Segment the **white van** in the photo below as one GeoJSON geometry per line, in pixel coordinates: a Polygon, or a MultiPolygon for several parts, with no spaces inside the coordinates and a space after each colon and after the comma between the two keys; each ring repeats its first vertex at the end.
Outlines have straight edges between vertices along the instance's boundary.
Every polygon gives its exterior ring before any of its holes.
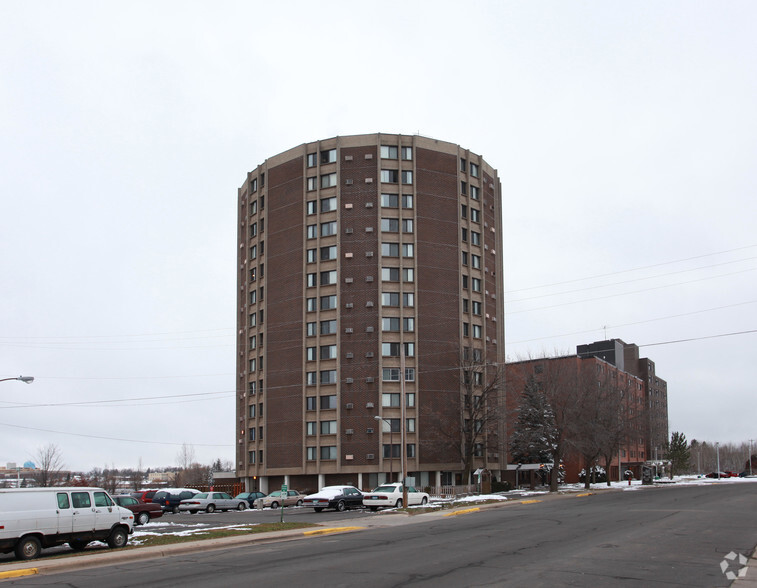
{"type": "Polygon", "coordinates": [[[133,513],[127,509],[117,506],[105,490],[99,488],[77,487],[50,487],[25,489],[0,489],[0,552],[7,553],[14,551],[18,559],[26,560],[38,557],[42,548],[68,543],[73,550],[83,550],[89,542],[97,540],[104,541],[112,548],[124,547],[128,541],[128,535],[133,532],[133,513]]]}

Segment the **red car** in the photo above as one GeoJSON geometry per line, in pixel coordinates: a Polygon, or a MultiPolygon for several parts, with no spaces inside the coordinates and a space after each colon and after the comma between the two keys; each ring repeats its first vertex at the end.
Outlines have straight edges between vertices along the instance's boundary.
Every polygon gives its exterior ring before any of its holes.
{"type": "Polygon", "coordinates": [[[154,489],[155,490],[149,490],[133,492],[130,495],[135,498],[141,503],[151,503],[153,497],[158,490],[154,489]]]}
{"type": "Polygon", "coordinates": [[[134,514],[135,524],[140,525],[146,524],[153,518],[161,517],[163,513],[162,507],[158,504],[152,503],[140,503],[137,499],[130,495],[118,495],[112,497],[117,505],[131,510],[134,514]]]}

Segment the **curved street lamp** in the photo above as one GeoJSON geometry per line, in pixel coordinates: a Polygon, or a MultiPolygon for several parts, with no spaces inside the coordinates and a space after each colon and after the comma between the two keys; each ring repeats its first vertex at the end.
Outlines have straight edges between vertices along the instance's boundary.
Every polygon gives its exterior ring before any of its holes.
{"type": "Polygon", "coordinates": [[[11,378],[6,378],[0,379],[0,382],[7,381],[17,380],[28,384],[32,383],[34,381],[34,377],[26,376],[17,376],[19,377],[11,378]]]}

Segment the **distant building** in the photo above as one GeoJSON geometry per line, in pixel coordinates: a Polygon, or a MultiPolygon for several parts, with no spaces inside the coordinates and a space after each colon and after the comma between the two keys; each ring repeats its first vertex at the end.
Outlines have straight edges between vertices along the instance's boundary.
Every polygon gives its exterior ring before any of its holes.
{"type": "Polygon", "coordinates": [[[654,362],[648,358],[639,358],[639,346],[626,343],[620,339],[611,339],[578,346],[576,351],[580,357],[593,356],[602,358],[622,370],[641,378],[645,386],[646,426],[646,451],[647,459],[652,460],[662,459],[669,436],[667,382],[657,376],[654,362]]]}

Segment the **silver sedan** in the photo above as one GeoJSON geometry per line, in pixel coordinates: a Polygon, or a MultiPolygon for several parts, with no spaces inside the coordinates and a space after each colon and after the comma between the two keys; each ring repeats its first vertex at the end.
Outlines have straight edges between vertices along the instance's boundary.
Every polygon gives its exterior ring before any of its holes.
{"type": "Polygon", "coordinates": [[[206,512],[211,513],[217,510],[223,511],[234,510],[245,510],[247,507],[247,501],[233,498],[228,494],[223,492],[207,492],[205,493],[199,493],[192,497],[181,501],[178,507],[180,511],[188,511],[193,514],[201,510],[206,512]]]}

